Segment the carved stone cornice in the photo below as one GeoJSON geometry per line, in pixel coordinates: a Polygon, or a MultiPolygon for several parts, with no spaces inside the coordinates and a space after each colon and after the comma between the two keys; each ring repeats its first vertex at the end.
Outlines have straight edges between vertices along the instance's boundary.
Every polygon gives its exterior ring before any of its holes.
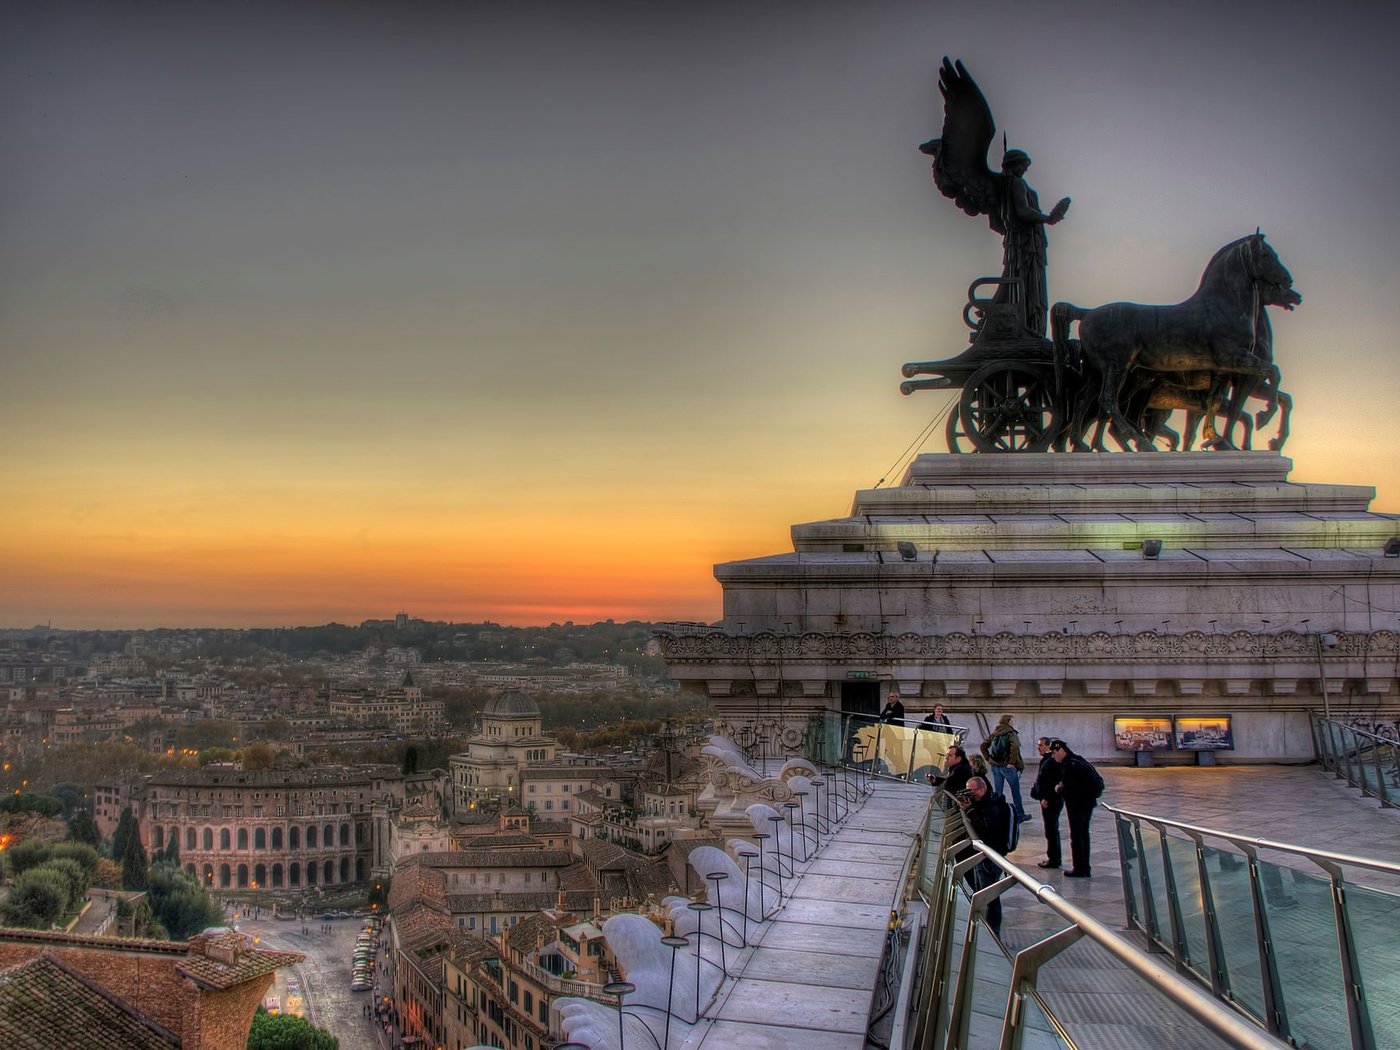
{"type": "MultiPolygon", "coordinates": [[[[1041,663],[1050,660],[1109,662],[1203,662],[1241,660],[1311,660],[1317,655],[1315,634],[1291,631],[1272,633],[1240,631],[1215,634],[1197,631],[1174,634],[1152,631],[1124,634],[1101,631],[1078,634],[1056,632],[975,634],[956,632],[944,635],[813,632],[783,634],[768,632],[733,634],[717,628],[702,632],[673,633],[662,628],[655,633],[667,664],[745,664],[758,666],[790,662],[867,662],[940,661],[959,663],[994,661],[1004,664],[1041,663]]],[[[1326,650],[1326,660],[1400,657],[1400,631],[1382,630],[1373,632],[1332,632],[1337,642],[1326,650]]]]}

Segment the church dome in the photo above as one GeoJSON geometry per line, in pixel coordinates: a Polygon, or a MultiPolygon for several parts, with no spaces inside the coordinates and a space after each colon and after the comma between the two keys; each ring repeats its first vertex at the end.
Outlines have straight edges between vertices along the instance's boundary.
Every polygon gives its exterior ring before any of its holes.
{"type": "Polygon", "coordinates": [[[511,690],[503,693],[489,701],[483,710],[483,718],[506,718],[511,719],[540,718],[541,714],[539,707],[528,695],[518,690],[511,690]]]}

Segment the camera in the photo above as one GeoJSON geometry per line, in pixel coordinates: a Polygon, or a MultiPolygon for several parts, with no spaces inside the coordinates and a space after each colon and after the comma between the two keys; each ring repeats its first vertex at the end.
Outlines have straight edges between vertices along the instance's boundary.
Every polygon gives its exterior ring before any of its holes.
{"type": "Polygon", "coordinates": [[[960,803],[971,803],[975,801],[973,793],[968,789],[956,791],[955,796],[960,803]]]}

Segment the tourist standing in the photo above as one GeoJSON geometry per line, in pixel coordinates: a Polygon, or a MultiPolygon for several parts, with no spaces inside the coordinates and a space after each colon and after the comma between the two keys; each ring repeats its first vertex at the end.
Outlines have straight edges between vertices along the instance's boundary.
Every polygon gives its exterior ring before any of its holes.
{"type": "Polygon", "coordinates": [[[892,688],[888,695],[886,704],[880,713],[879,720],[883,723],[903,725],[905,717],[905,710],[900,698],[898,689],[892,688]]]}
{"type": "Polygon", "coordinates": [[[1023,807],[1020,790],[1020,775],[1024,767],[1014,716],[1008,714],[1002,716],[993,732],[983,740],[980,749],[991,770],[993,792],[1006,795],[1008,802],[1012,807],[1017,824],[1030,820],[1023,807]]]}
{"type": "Polygon", "coordinates": [[[1047,858],[1037,864],[1042,869],[1055,869],[1060,867],[1062,859],[1059,826],[1059,819],[1063,806],[1063,801],[1056,789],[1060,781],[1060,765],[1051,753],[1051,741],[1049,737],[1041,736],[1037,742],[1037,750],[1040,757],[1036,779],[1030,790],[1030,797],[1039,802],[1047,846],[1047,858]]]}
{"type": "Polygon", "coordinates": [[[943,704],[935,704],[934,710],[923,719],[920,728],[926,730],[952,732],[952,725],[947,716],[943,704]]]}
{"type": "Polygon", "coordinates": [[[1072,866],[1065,877],[1090,877],[1090,823],[1093,811],[1105,785],[1096,769],[1084,758],[1072,752],[1064,740],[1056,739],[1051,742],[1051,752],[1060,767],[1060,781],[1055,790],[1063,801],[1069,828],[1072,866]]]}
{"type": "MultiPolygon", "coordinates": [[[[986,781],[980,777],[972,777],[967,783],[967,789],[959,798],[959,804],[963,809],[972,835],[997,853],[1003,855],[1010,850],[1012,833],[1011,811],[1003,797],[989,788],[986,781]]],[[[1001,868],[984,856],[968,874],[968,881],[975,891],[991,885],[1000,879],[1001,868]]],[[[993,933],[1000,937],[1002,913],[999,897],[989,901],[986,912],[987,922],[993,933]]]]}

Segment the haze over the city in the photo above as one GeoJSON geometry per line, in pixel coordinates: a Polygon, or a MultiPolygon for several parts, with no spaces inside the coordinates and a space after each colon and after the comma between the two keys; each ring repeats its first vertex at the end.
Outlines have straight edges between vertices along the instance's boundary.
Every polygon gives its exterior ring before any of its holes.
{"type": "Polygon", "coordinates": [[[1400,75],[1390,50],[1397,18],[1375,3],[969,5],[781,3],[760,4],[10,4],[0,11],[0,194],[7,206],[0,232],[1,626],[251,625],[356,621],[405,609],[424,618],[534,622],[718,617],[714,562],[790,550],[789,524],[845,515],[853,490],[897,481],[903,455],[949,395],[897,393],[901,363],[955,355],[967,341],[959,316],[968,282],[1000,269],[1000,239],[937,194],[918,146],[942,125],[935,70],[944,53],[964,59],[1012,145],[1029,151],[1042,204],[1072,196],[1070,216],[1050,232],[1049,298],[1085,303],[1182,300],[1217,247],[1260,226],[1293,274],[1302,307],[1273,315],[1275,354],[1297,406],[1287,449],[1297,480],[1377,486],[1375,509],[1400,511],[1399,209],[1392,204],[1400,75]]]}

